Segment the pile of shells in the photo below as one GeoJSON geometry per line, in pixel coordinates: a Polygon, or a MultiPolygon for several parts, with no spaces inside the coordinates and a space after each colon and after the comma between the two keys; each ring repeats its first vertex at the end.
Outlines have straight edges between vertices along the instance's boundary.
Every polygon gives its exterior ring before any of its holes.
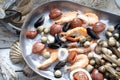
{"type": "Polygon", "coordinates": [[[98,40],[97,45],[95,48],[95,53],[99,56],[101,57],[99,58],[96,56],[95,56],[94,52],[92,52],[88,53],[88,58],[90,59],[89,64],[86,68],[86,71],[87,69],[90,73],[94,70],[92,69],[98,69],[100,73],[101,72],[103,74],[106,79],[107,80],[118,80],[120,79],[119,75],[120,76],[120,52],[118,49],[119,47],[120,49],[120,44],[119,42],[120,38],[120,34],[119,29],[120,29],[119,25],[116,25],[116,27],[112,26],[109,27],[106,31],[106,35],[107,39],[105,40],[106,39],[102,39],[98,40]]]}

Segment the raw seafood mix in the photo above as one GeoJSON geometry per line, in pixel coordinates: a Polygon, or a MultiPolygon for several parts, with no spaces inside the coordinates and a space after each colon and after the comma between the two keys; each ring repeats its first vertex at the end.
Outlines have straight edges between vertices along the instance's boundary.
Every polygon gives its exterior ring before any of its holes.
{"type": "Polygon", "coordinates": [[[105,23],[104,23],[99,20],[99,16],[96,15],[98,14],[92,13],[90,12],[81,14],[74,11],[62,12],[62,10],[56,8],[52,10],[51,10],[49,14],[49,19],[55,21],[50,25],[52,26],[43,26],[42,23],[43,25],[45,19],[43,15],[38,19],[34,26],[35,28],[36,29],[31,29],[27,31],[26,36],[27,38],[32,39],[34,39],[39,33],[41,36],[40,41],[35,42],[32,47],[32,53],[35,54],[39,54],[39,55],[44,57],[45,61],[41,64],[38,66],[36,66],[38,69],[43,70],[47,68],[53,64],[53,63],[57,62],[57,63],[54,67],[54,75],[57,79],[58,78],[62,77],[62,73],[61,69],[64,68],[64,70],[69,72],[70,74],[70,80],[119,80],[120,78],[120,51],[117,49],[120,48],[120,23],[115,26],[111,26],[107,28],[105,23]],[[105,33],[106,39],[101,39],[99,35],[104,31],[105,31],[105,33]]]}

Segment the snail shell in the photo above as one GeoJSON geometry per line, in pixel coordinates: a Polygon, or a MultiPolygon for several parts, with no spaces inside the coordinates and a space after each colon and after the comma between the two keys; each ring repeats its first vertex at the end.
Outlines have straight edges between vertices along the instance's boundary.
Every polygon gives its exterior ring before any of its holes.
{"type": "Polygon", "coordinates": [[[11,61],[15,64],[22,62],[24,62],[24,60],[22,56],[22,53],[21,53],[19,41],[16,41],[12,44],[9,55],[11,61]]]}

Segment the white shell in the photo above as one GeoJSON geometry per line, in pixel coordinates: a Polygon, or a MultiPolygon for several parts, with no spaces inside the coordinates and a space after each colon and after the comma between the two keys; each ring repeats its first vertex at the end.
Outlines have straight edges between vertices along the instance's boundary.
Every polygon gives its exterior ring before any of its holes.
{"type": "Polygon", "coordinates": [[[60,48],[58,51],[58,59],[61,61],[65,61],[67,59],[68,55],[68,50],[65,48],[60,48]]]}
{"type": "Polygon", "coordinates": [[[84,69],[76,69],[71,72],[70,73],[70,80],[74,80],[73,79],[74,72],[75,73],[79,71],[83,71],[82,72],[86,73],[87,77],[88,75],[88,80],[92,80],[92,79],[88,71],[84,69]]]}
{"type": "Polygon", "coordinates": [[[17,40],[16,43],[15,41],[11,47],[9,55],[12,62],[16,64],[17,63],[25,61],[24,60],[22,56],[22,55],[19,42],[17,40]]]}

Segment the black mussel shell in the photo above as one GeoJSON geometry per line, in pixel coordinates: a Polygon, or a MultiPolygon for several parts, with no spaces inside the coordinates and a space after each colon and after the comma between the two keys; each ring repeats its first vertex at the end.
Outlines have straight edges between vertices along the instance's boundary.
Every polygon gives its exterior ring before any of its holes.
{"type": "Polygon", "coordinates": [[[54,70],[58,70],[65,66],[66,64],[66,62],[65,61],[61,61],[59,62],[58,62],[54,68],[54,70]]]}
{"type": "Polygon", "coordinates": [[[117,24],[115,27],[115,29],[120,30],[120,24],[117,24]]]}
{"type": "Polygon", "coordinates": [[[63,32],[67,32],[68,29],[69,31],[70,27],[70,23],[64,23],[63,26],[62,30],[63,32]]]}
{"type": "Polygon", "coordinates": [[[87,32],[89,36],[90,36],[94,39],[99,39],[99,37],[91,28],[87,28],[87,32]]]}
{"type": "Polygon", "coordinates": [[[40,18],[35,22],[34,27],[37,28],[37,27],[42,25],[44,23],[45,17],[44,16],[40,16],[40,18]]]}
{"type": "Polygon", "coordinates": [[[120,24],[117,24],[115,27],[115,31],[114,29],[113,34],[115,33],[119,33],[120,35],[120,24]]]}
{"type": "Polygon", "coordinates": [[[50,43],[49,42],[48,47],[53,49],[57,49],[61,46],[59,44],[55,43],[50,43]]]}
{"type": "Polygon", "coordinates": [[[61,42],[60,38],[58,34],[55,34],[54,38],[55,36],[55,42],[58,43],[56,42],[61,42]]]}

